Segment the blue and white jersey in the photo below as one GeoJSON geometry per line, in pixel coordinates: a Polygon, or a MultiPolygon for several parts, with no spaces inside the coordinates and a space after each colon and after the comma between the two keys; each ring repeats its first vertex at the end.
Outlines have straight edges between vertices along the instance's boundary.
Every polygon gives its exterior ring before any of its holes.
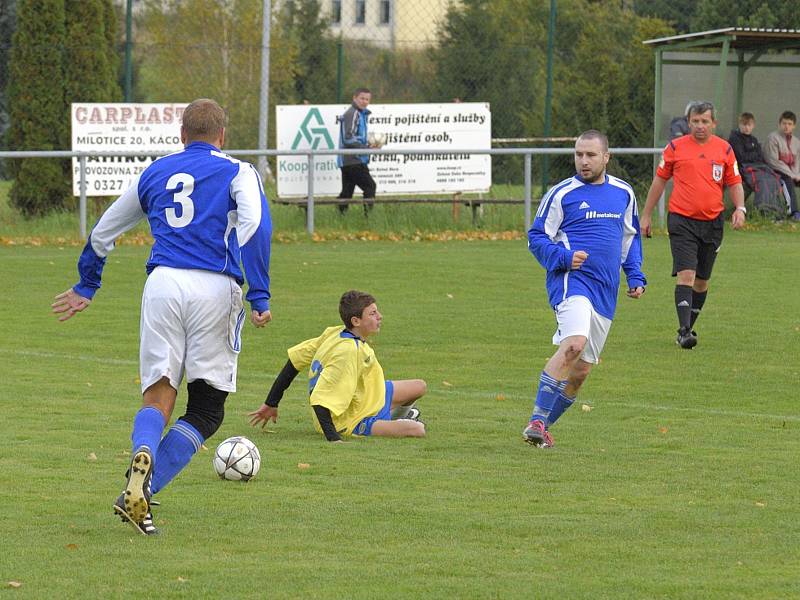
{"type": "MultiPolygon", "coordinates": [[[[367,108],[360,110],[354,102],[340,118],[339,149],[348,149],[368,148],[368,119],[371,112],[367,108]]],[[[370,154],[362,155],[337,155],[337,164],[338,168],[361,164],[368,164],[370,160],[370,154]]]]}
{"type": "Polygon", "coordinates": [[[148,275],[156,266],[167,266],[180,269],[197,269],[226,274],[242,285],[244,281],[242,264],[248,280],[247,299],[253,309],[262,312],[269,309],[269,274],[270,244],[272,227],[269,210],[258,173],[251,164],[234,159],[207,142],[192,142],[182,151],[159,158],[144,170],[132,184],[105,212],[92,230],[78,263],[80,281],[73,289],[83,297],[92,298],[101,285],[101,277],[107,254],[114,248],[115,240],[144,218],[148,219],[154,242],[146,267],[148,275]]]}
{"type": "Polygon", "coordinates": [[[577,175],[563,181],[549,190],[542,201],[533,224],[528,233],[529,249],[546,270],[546,286],[550,304],[554,308],[569,296],[586,296],[600,315],[613,320],[620,282],[620,266],[625,271],[629,288],[645,286],[647,281],[641,271],[642,253],[636,198],[630,185],[618,178],[606,174],[603,184],[585,184],[577,175]],[[585,251],[589,256],[579,269],[571,270],[573,254],[579,250],[585,251]]]}

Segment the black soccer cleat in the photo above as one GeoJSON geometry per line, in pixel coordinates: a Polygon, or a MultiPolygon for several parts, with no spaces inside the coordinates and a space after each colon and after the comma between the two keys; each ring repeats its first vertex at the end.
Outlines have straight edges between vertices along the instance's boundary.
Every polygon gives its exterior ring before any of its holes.
{"type": "Polygon", "coordinates": [[[676,343],[683,349],[692,349],[696,346],[698,342],[697,335],[694,331],[687,328],[682,328],[678,330],[678,334],[676,339],[676,343]]]}
{"type": "Polygon", "coordinates": [[[129,517],[132,523],[142,523],[150,511],[149,503],[151,494],[150,485],[153,469],[153,463],[152,456],[148,448],[142,446],[133,456],[130,465],[126,487],[122,494],[123,499],[122,508],[129,517]]]}
{"type": "Polygon", "coordinates": [[[143,520],[139,522],[134,521],[125,509],[125,491],[117,499],[113,506],[114,512],[120,517],[123,522],[128,523],[134,527],[137,531],[143,535],[157,535],[161,532],[155,527],[153,522],[152,513],[148,510],[143,520]]]}

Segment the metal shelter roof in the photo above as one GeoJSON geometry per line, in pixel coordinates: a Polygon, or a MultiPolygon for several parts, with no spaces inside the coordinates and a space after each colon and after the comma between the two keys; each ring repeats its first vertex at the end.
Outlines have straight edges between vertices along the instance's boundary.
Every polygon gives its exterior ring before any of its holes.
{"type": "Polygon", "coordinates": [[[655,48],[664,49],[666,45],[671,49],[680,49],[692,47],[717,46],[723,43],[727,40],[730,48],[747,51],[762,51],[772,49],[781,49],[800,48],[800,30],[790,29],[755,28],[730,27],[719,29],[646,40],[643,43],[655,48]]]}
{"type": "MultiPolygon", "coordinates": [[[[767,56],[770,51],[782,51],[800,49],[800,30],[788,29],[730,27],[726,28],[646,40],[642,43],[652,48],[655,54],[655,81],[654,142],[658,147],[663,141],[659,135],[662,123],[661,109],[663,90],[663,65],[668,64],[688,64],[685,60],[671,58],[674,52],[693,51],[704,54],[713,48],[719,55],[712,60],[718,63],[715,85],[714,104],[719,109],[724,99],[723,93],[728,66],[734,67],[736,74],[736,88],[731,108],[734,115],[738,115],[742,110],[745,87],[745,73],[750,69],[765,65],[759,61],[767,56]]],[[[768,65],[772,67],[780,66],[793,69],[798,69],[797,62],[778,65],[773,62],[768,65]]]]}

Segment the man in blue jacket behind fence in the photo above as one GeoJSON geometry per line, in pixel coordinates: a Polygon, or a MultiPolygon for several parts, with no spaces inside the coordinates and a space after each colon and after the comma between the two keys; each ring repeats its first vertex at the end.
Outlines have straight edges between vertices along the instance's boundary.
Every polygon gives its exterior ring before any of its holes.
{"type": "MultiPolygon", "coordinates": [[[[368,141],[368,119],[370,112],[367,108],[371,100],[371,93],[369,89],[361,87],[354,91],[352,104],[339,119],[340,132],[339,139],[339,149],[347,149],[368,148],[373,147],[368,141]]],[[[370,154],[356,155],[337,155],[337,166],[342,170],[342,187],[338,199],[352,199],[356,185],[363,191],[365,214],[372,208],[375,196],[376,184],[369,171],[368,165],[370,158],[370,154]]],[[[347,202],[338,205],[340,213],[345,213],[349,206],[347,202]]]]}

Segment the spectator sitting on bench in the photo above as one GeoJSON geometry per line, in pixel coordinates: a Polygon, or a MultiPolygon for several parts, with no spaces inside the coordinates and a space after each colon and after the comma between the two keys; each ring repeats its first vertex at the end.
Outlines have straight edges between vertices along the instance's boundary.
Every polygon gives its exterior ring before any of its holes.
{"type": "Polygon", "coordinates": [[[790,111],[784,111],[779,118],[779,131],[775,131],[769,134],[766,144],[763,149],[767,164],[780,175],[786,187],[790,208],[790,218],[800,222],[800,213],[795,186],[800,186],[800,139],[793,135],[797,120],[796,115],[790,111]]]}
{"type": "Polygon", "coordinates": [[[767,164],[760,145],[757,139],[752,133],[755,126],[755,119],[753,113],[743,112],[739,117],[738,129],[731,130],[728,140],[735,154],[742,178],[746,196],[754,192],[754,203],[759,212],[781,219],[785,216],[787,203],[787,194],[780,176],[771,169],[767,164]]]}

